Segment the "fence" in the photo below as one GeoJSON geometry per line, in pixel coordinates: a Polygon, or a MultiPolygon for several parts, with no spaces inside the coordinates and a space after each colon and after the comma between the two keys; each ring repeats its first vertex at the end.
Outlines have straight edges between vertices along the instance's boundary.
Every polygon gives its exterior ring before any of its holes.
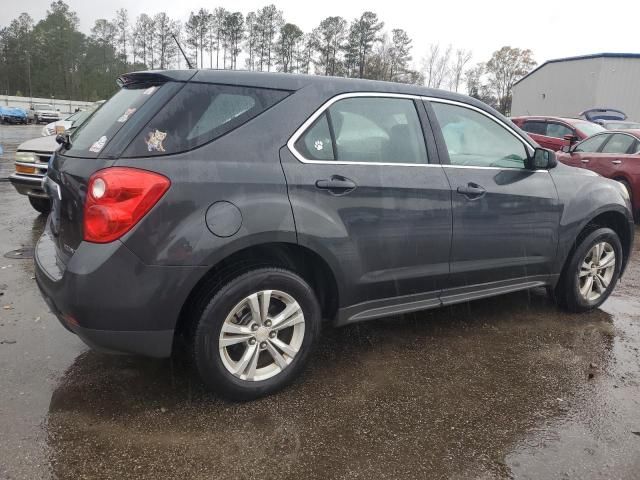
{"type": "Polygon", "coordinates": [[[27,111],[32,104],[41,103],[53,105],[54,109],[58,110],[63,114],[68,114],[72,113],[78,109],[83,109],[92,104],[92,102],[79,101],[73,100],[64,100],[52,98],[21,97],[16,96],[0,95],[0,105],[11,107],[19,107],[27,111]]]}

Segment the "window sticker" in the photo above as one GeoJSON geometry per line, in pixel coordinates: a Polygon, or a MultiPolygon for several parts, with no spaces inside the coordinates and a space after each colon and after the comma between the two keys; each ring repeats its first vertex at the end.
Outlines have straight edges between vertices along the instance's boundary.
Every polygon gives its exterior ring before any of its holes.
{"type": "Polygon", "coordinates": [[[165,152],[165,149],[163,145],[163,142],[167,136],[167,132],[162,132],[156,128],[155,131],[148,132],[145,142],[147,146],[148,151],[151,152],[156,151],[161,152],[165,152]]]}
{"type": "Polygon", "coordinates": [[[123,115],[118,118],[117,122],[122,123],[126,122],[129,118],[137,109],[135,108],[128,108],[123,115]]]}
{"type": "Polygon", "coordinates": [[[143,93],[143,95],[151,95],[155,92],[157,88],[156,86],[154,86],[147,88],[143,93]]]}
{"type": "Polygon", "coordinates": [[[316,140],[314,144],[315,149],[319,151],[323,150],[323,148],[324,146],[322,141],[320,140],[316,140]]]}
{"type": "Polygon", "coordinates": [[[103,135],[100,139],[93,143],[89,150],[90,151],[94,153],[98,153],[102,150],[105,145],[107,141],[107,137],[103,135]]]}

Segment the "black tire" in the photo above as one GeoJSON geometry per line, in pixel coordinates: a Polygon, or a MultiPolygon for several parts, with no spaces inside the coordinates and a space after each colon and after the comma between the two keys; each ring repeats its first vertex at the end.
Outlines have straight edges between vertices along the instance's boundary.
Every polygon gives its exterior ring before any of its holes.
{"type": "Polygon", "coordinates": [[[238,276],[216,291],[209,294],[210,300],[199,316],[193,320],[196,322],[192,342],[192,357],[204,384],[210,389],[229,399],[243,401],[250,400],[274,393],[292,382],[302,371],[316,342],[320,332],[321,312],[315,293],[305,280],[293,272],[277,268],[259,268],[238,276]],[[227,317],[238,303],[250,295],[265,290],[279,290],[291,296],[298,302],[304,316],[304,336],[300,347],[289,365],[274,376],[260,381],[243,380],[233,375],[224,365],[219,349],[219,339],[222,327],[227,317]]]}
{"type": "Polygon", "coordinates": [[[43,198],[33,197],[29,196],[29,201],[32,207],[37,211],[42,214],[48,215],[51,210],[51,201],[47,198],[43,198]]]}
{"type": "Polygon", "coordinates": [[[619,278],[623,257],[623,252],[619,237],[616,232],[609,228],[597,228],[584,237],[573,251],[565,266],[555,290],[555,299],[561,307],[572,312],[585,312],[597,308],[605,302],[615,287],[619,278]],[[611,281],[599,298],[590,301],[583,297],[579,290],[580,284],[578,276],[580,268],[590,250],[597,244],[604,241],[610,244],[615,254],[615,265],[611,281]]]}

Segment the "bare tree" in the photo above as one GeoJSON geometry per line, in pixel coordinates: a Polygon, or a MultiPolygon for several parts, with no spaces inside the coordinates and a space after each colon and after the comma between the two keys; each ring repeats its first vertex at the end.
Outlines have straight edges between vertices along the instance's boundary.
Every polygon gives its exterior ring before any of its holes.
{"type": "Polygon", "coordinates": [[[180,27],[178,23],[170,18],[164,11],[155,15],[154,18],[156,37],[155,47],[160,69],[165,69],[169,67],[175,59],[177,52],[177,47],[171,35],[175,35],[180,27]]]}
{"type": "Polygon", "coordinates": [[[118,52],[120,57],[125,64],[127,63],[128,59],[127,45],[129,41],[129,19],[127,9],[122,8],[116,11],[116,16],[113,23],[114,23],[117,31],[116,36],[116,40],[118,44],[119,51],[118,52]]]}
{"type": "Polygon", "coordinates": [[[472,52],[462,49],[457,49],[456,51],[455,58],[452,64],[451,71],[451,89],[458,92],[460,86],[463,78],[463,73],[466,66],[471,60],[472,56],[472,52]]]}

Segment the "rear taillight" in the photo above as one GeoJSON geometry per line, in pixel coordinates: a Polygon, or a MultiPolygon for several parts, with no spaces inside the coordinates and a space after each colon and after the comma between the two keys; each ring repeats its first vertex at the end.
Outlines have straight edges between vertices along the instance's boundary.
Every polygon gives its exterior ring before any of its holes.
{"type": "Polygon", "coordinates": [[[162,175],[139,169],[124,167],[113,167],[96,172],[89,180],[84,210],[84,241],[96,243],[108,243],[119,238],[133,227],[152,208],[168,189],[170,185],[169,179],[162,175]]]}

